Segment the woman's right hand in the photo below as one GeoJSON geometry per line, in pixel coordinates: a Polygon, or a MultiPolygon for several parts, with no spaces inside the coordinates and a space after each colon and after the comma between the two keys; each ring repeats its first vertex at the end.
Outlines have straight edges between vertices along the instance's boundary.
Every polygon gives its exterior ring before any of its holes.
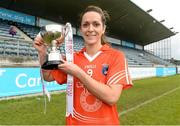
{"type": "Polygon", "coordinates": [[[44,44],[42,37],[41,39],[41,36],[37,35],[35,39],[34,40],[33,46],[38,52],[38,53],[42,54],[46,54],[47,50],[47,46],[45,42],[44,44]]]}

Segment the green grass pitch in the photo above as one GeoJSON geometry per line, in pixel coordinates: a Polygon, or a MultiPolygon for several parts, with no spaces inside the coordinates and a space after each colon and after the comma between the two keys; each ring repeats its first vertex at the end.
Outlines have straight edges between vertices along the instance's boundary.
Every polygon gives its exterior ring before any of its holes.
{"type": "MultiPolygon", "coordinates": [[[[151,78],[133,81],[134,87],[128,90],[124,90],[117,105],[118,111],[120,116],[120,120],[122,125],[176,125],[180,124],[180,75],[175,75],[175,76],[151,78]]],[[[53,94],[51,97],[51,102],[47,102],[47,112],[48,113],[44,114],[44,102],[42,96],[36,96],[32,97],[9,100],[4,100],[0,101],[0,125],[65,125],[65,93],[60,93],[58,94],[53,94]]]]}

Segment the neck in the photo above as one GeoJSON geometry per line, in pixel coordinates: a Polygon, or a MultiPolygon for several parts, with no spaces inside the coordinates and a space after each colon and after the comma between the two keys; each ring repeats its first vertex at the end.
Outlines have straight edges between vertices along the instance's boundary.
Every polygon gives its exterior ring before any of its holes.
{"type": "Polygon", "coordinates": [[[100,50],[102,46],[101,43],[96,43],[98,44],[86,45],[86,52],[89,56],[93,56],[100,50]]]}

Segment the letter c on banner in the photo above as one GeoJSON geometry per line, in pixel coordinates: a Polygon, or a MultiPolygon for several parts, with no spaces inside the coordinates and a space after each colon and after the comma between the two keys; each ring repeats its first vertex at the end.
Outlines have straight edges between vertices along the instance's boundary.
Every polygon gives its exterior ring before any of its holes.
{"type": "Polygon", "coordinates": [[[26,84],[20,84],[19,81],[21,77],[27,77],[27,75],[23,73],[24,74],[19,74],[16,78],[16,83],[17,87],[22,88],[26,87],[26,84]]]}

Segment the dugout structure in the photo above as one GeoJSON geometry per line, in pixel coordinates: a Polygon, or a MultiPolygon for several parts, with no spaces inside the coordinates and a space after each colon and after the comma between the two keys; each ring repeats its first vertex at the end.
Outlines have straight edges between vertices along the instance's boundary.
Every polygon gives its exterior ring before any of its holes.
{"type": "Polygon", "coordinates": [[[35,16],[44,18],[61,23],[70,22],[72,23],[73,27],[77,28],[79,23],[78,22],[78,15],[86,6],[91,5],[95,5],[99,6],[105,10],[110,14],[111,20],[109,21],[107,31],[108,29],[108,36],[122,40],[128,41],[136,44],[144,46],[149,44],[172,36],[176,34],[170,30],[170,29],[166,27],[159,21],[155,19],[150,15],[137,6],[129,0],[74,0],[37,0],[1,0],[0,3],[0,7],[1,7],[16,11],[21,12],[35,16]]]}

